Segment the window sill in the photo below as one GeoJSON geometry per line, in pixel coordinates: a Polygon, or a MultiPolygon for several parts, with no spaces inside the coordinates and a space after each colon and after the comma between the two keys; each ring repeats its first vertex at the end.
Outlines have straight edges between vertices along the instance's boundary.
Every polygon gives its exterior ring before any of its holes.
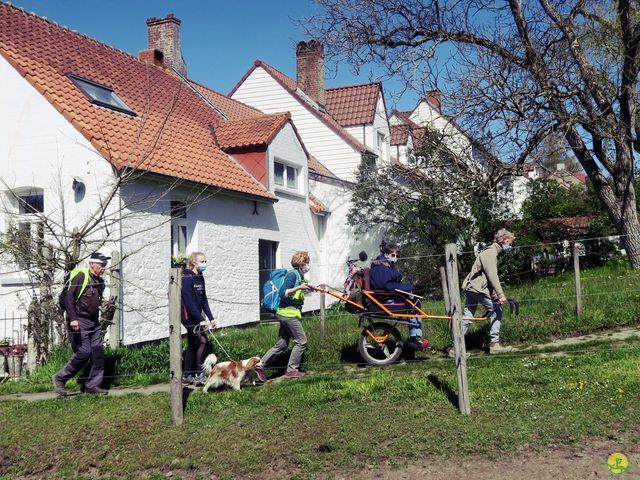
{"type": "Polygon", "coordinates": [[[275,193],[280,193],[288,195],[294,197],[302,199],[306,199],[307,196],[297,191],[287,189],[283,187],[277,186],[276,185],[274,189],[275,193]]]}
{"type": "Polygon", "coordinates": [[[0,286],[5,287],[17,286],[32,285],[38,285],[38,282],[33,282],[28,279],[26,279],[19,277],[7,277],[0,279],[0,286]]]}

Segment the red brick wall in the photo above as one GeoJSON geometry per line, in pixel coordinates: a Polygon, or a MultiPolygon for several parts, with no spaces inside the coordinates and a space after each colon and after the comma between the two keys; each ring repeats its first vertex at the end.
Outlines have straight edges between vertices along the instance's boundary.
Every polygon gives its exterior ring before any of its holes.
{"type": "Polygon", "coordinates": [[[161,51],[164,56],[163,60],[165,65],[170,68],[174,68],[183,75],[186,75],[186,66],[181,53],[180,30],[181,21],[172,14],[168,14],[167,17],[160,19],[154,18],[150,18],[146,21],[148,28],[148,49],[155,49],[161,51]]]}
{"type": "Polygon", "coordinates": [[[325,98],[324,77],[325,73],[324,58],[324,53],[322,44],[316,40],[311,40],[307,42],[302,41],[298,43],[296,50],[297,66],[297,78],[298,86],[304,93],[321,106],[325,106],[325,98]]]}

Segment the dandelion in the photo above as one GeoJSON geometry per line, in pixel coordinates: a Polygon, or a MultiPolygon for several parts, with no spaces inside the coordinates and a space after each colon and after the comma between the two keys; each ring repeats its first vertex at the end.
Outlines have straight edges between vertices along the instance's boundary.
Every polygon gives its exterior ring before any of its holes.
{"type": "Polygon", "coordinates": [[[578,387],[580,391],[584,390],[585,384],[585,382],[581,380],[578,383],[578,387]]]}
{"type": "Polygon", "coordinates": [[[624,389],[622,387],[618,387],[617,390],[618,393],[624,393],[624,389]]]}

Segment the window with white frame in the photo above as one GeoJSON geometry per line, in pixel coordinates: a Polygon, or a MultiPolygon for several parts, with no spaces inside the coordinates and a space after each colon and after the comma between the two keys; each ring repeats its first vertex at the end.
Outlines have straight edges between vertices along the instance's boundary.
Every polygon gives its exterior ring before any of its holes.
{"type": "Polygon", "coordinates": [[[277,161],[274,161],[274,182],[275,186],[285,190],[296,192],[300,192],[300,168],[277,161]]]}
{"type": "Polygon", "coordinates": [[[171,218],[171,242],[172,262],[175,264],[181,264],[186,260],[187,254],[188,236],[187,213],[187,206],[184,201],[172,200],[170,212],[171,218]]]}
{"type": "Polygon", "coordinates": [[[44,224],[41,214],[44,214],[44,194],[42,190],[37,188],[31,188],[27,189],[20,189],[12,193],[17,202],[17,207],[16,226],[14,244],[17,248],[18,258],[18,265],[20,269],[26,269],[30,268],[42,250],[44,243],[44,224]]]}

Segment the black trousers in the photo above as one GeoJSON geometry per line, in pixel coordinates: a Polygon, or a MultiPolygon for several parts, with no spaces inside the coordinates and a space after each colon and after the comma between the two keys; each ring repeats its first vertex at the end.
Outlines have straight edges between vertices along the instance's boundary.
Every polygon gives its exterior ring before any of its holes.
{"type": "Polygon", "coordinates": [[[194,331],[194,327],[186,327],[187,331],[187,349],[184,356],[183,375],[187,376],[190,375],[196,376],[202,372],[202,365],[208,352],[208,342],[206,334],[200,330],[197,334],[194,331]]]}

